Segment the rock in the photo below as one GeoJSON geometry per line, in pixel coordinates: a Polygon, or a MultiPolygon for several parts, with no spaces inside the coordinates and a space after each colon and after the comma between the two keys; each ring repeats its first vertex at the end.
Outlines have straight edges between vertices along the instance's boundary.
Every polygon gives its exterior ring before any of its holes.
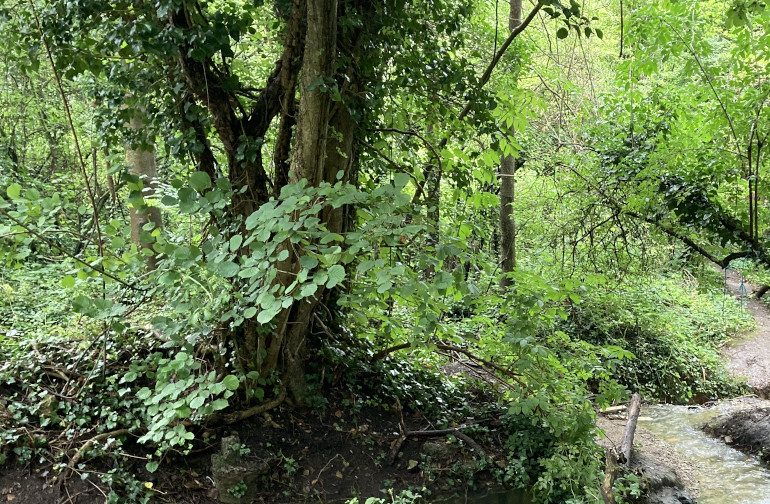
{"type": "Polygon", "coordinates": [[[672,488],[665,488],[649,495],[647,500],[647,504],[698,504],[686,491],[672,488]]]}
{"type": "Polygon", "coordinates": [[[431,458],[434,463],[442,463],[449,462],[458,450],[458,446],[453,444],[448,444],[444,442],[436,441],[426,441],[420,448],[421,453],[431,458]]]}
{"type": "Polygon", "coordinates": [[[251,503],[255,497],[258,489],[259,478],[269,472],[269,465],[264,461],[245,460],[240,441],[237,435],[222,438],[220,453],[212,455],[212,475],[217,488],[219,501],[225,504],[240,504],[251,503]]]}
{"type": "Polygon", "coordinates": [[[640,473],[642,485],[648,495],[647,504],[696,504],[695,499],[685,490],[682,481],[673,469],[650,457],[635,452],[632,457],[633,468],[640,473]]]}

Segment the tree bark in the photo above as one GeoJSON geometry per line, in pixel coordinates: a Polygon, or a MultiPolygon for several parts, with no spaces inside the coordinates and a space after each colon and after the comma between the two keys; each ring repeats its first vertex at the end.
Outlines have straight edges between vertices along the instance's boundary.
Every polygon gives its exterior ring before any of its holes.
{"type": "MultiPolygon", "coordinates": [[[[515,217],[513,213],[513,206],[515,195],[515,174],[517,161],[512,154],[501,158],[500,174],[501,178],[500,195],[500,229],[501,243],[500,252],[501,268],[503,275],[501,279],[501,288],[506,289],[511,281],[507,274],[513,272],[516,266],[516,245],[515,240],[516,232],[515,217]]],[[[509,30],[513,33],[521,24],[522,0],[510,0],[509,30]]],[[[512,124],[509,129],[509,134],[512,138],[516,133],[512,124]]]]}
{"type": "Polygon", "coordinates": [[[623,462],[626,466],[630,463],[634,437],[637,423],[640,412],[641,402],[641,397],[639,393],[634,393],[628,408],[628,418],[626,427],[621,445],[621,454],[623,457],[623,462]]]}
{"type": "MultiPolygon", "coordinates": [[[[138,205],[135,203],[130,206],[130,221],[132,242],[141,248],[153,252],[146,256],[146,264],[148,269],[153,270],[156,266],[156,255],[152,249],[153,239],[148,235],[149,231],[145,230],[144,226],[149,223],[153,224],[155,229],[162,227],[160,209],[156,206],[148,205],[146,201],[154,195],[157,182],[157,172],[155,160],[155,152],[153,147],[140,145],[134,149],[130,144],[126,146],[126,162],[129,167],[129,173],[140,178],[141,182],[141,199],[138,205]]],[[[145,128],[141,110],[136,110],[128,124],[129,129],[138,132],[145,128]]]]}
{"type": "MultiPolygon", "coordinates": [[[[292,184],[305,179],[310,186],[317,186],[331,174],[326,171],[327,152],[332,106],[331,96],[327,89],[332,82],[337,45],[337,0],[307,0],[307,28],[301,75],[301,95],[297,121],[295,146],[292,158],[289,179],[292,184]]],[[[313,311],[322,293],[317,291],[316,297],[302,300],[279,313],[275,320],[274,334],[266,349],[267,353],[264,369],[269,370],[276,367],[280,357],[283,379],[290,397],[296,403],[303,403],[306,392],[305,373],[306,334],[313,311]]],[[[277,281],[288,287],[299,270],[299,251],[287,243],[286,248],[290,255],[280,266],[277,281]]]]}

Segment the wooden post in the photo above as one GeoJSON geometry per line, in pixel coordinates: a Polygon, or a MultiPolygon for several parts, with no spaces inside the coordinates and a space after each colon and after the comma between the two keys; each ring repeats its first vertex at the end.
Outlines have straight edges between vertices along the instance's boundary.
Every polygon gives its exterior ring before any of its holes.
{"type": "Polygon", "coordinates": [[[613,449],[607,449],[605,475],[604,480],[600,488],[604,504],[616,504],[613,489],[614,481],[617,475],[619,468],[617,461],[617,457],[613,449]]]}

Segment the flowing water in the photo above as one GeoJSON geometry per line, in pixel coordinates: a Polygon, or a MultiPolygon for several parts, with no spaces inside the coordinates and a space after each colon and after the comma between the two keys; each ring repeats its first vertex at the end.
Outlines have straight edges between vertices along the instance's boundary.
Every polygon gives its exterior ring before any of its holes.
{"type": "Polygon", "coordinates": [[[757,458],[742,453],[715,439],[708,437],[700,430],[701,426],[720,415],[740,407],[727,401],[711,408],[692,408],[685,406],[655,405],[643,406],[638,424],[672,445],[681,455],[695,466],[700,490],[699,504],[770,504],[770,470],[759,462],[757,458]]]}

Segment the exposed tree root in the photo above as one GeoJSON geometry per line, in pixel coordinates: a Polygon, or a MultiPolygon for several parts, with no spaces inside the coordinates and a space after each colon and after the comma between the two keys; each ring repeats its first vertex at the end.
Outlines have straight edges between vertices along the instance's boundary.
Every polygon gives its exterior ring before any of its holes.
{"type": "Polygon", "coordinates": [[[287,394],[286,389],[282,389],[278,396],[271,401],[260,404],[248,409],[226,414],[212,414],[206,419],[205,424],[209,426],[219,424],[229,425],[266,412],[280,405],[286,400],[287,394]]]}

